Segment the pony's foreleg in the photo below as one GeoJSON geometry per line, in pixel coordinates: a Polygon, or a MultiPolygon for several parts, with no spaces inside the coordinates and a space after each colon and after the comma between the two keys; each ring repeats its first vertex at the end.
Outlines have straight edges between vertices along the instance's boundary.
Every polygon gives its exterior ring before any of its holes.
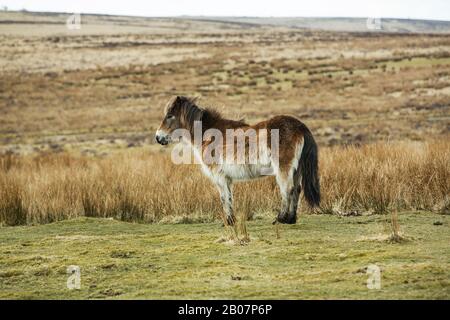
{"type": "Polygon", "coordinates": [[[226,224],[231,226],[235,224],[235,217],[233,213],[233,203],[232,186],[232,182],[230,178],[224,177],[220,177],[215,181],[220,193],[221,200],[225,214],[225,219],[226,224]]]}

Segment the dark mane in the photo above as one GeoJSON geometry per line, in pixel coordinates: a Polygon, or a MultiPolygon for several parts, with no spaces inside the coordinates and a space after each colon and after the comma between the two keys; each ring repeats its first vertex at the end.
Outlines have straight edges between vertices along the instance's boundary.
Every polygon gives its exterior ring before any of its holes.
{"type": "Polygon", "coordinates": [[[171,107],[179,106],[180,110],[180,115],[183,124],[186,129],[193,133],[194,125],[194,121],[202,121],[202,127],[204,131],[210,128],[215,128],[220,130],[224,130],[230,128],[244,127],[249,125],[242,119],[240,120],[235,120],[225,119],[217,110],[210,108],[201,108],[196,105],[197,98],[193,98],[181,96],[177,96],[171,107]]]}
{"type": "Polygon", "coordinates": [[[178,96],[172,100],[169,104],[169,108],[168,112],[175,108],[179,110],[180,121],[181,121],[183,127],[190,131],[191,134],[193,134],[194,128],[194,121],[199,121],[202,119],[204,111],[195,104],[197,98],[193,98],[181,96],[178,96]]]}
{"type": "Polygon", "coordinates": [[[205,128],[216,128],[224,131],[224,129],[233,128],[244,127],[249,125],[242,119],[238,120],[233,120],[224,118],[221,113],[214,109],[206,108],[204,110],[204,114],[202,119],[202,123],[205,128]]]}

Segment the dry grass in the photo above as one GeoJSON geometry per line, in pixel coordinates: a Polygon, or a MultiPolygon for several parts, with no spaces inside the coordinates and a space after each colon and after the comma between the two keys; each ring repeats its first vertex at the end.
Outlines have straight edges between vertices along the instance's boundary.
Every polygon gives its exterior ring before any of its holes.
{"type": "Polygon", "coordinates": [[[389,240],[391,242],[401,242],[405,240],[405,238],[401,235],[400,226],[398,219],[398,212],[395,210],[394,209],[391,213],[390,223],[391,233],[389,240]]]}
{"type": "MultiPolygon", "coordinates": [[[[44,223],[81,216],[110,217],[126,221],[151,222],[175,222],[210,221],[218,217],[222,210],[216,190],[195,165],[176,166],[171,163],[169,153],[156,154],[135,150],[115,154],[102,158],[57,154],[26,156],[5,155],[0,158],[0,223],[6,225],[44,223]]],[[[320,156],[320,165],[323,200],[320,212],[334,214],[352,214],[385,213],[391,210],[432,210],[442,212],[449,211],[450,177],[450,144],[447,140],[438,142],[380,143],[358,147],[340,147],[322,148],[320,156]]],[[[277,187],[273,177],[237,184],[235,188],[235,207],[238,215],[251,219],[257,213],[274,215],[279,205],[279,197],[277,187]]],[[[304,212],[309,209],[304,204],[299,211],[304,212]]]]}
{"type": "Polygon", "coordinates": [[[354,147],[329,149],[322,153],[321,162],[322,185],[324,195],[323,210],[332,213],[340,213],[344,214],[349,210],[383,213],[396,209],[433,210],[439,211],[448,210],[450,189],[450,145],[447,140],[442,142],[414,143],[410,142],[398,143],[379,143],[358,148],[354,147]]]}

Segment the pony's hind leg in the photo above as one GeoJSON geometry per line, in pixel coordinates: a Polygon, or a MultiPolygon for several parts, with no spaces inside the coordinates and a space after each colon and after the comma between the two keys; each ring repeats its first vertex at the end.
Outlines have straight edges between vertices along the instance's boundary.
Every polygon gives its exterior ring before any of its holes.
{"type": "Polygon", "coordinates": [[[296,151],[292,156],[291,161],[282,163],[278,169],[276,176],[277,182],[279,186],[282,198],[282,203],[281,210],[276,220],[281,223],[291,224],[295,224],[299,197],[301,191],[300,180],[300,169],[298,165],[302,148],[302,144],[300,144],[296,151]]]}
{"type": "Polygon", "coordinates": [[[291,190],[291,195],[289,209],[289,213],[287,219],[286,219],[288,224],[295,224],[297,219],[297,211],[301,189],[300,183],[295,183],[294,187],[291,190]]]}
{"type": "Polygon", "coordinates": [[[233,226],[235,223],[235,217],[233,213],[233,208],[232,201],[233,203],[232,186],[232,182],[230,178],[222,176],[215,180],[217,186],[219,190],[221,200],[225,214],[224,221],[228,225],[233,226]]]}
{"type": "MultiPolygon", "coordinates": [[[[290,197],[289,212],[287,220],[287,223],[292,224],[296,224],[297,215],[297,211],[301,190],[302,190],[301,183],[302,175],[301,177],[300,158],[302,154],[298,153],[297,159],[294,159],[294,163],[291,169],[292,181],[292,187],[290,190],[290,197]],[[295,160],[298,163],[295,167],[295,160]]],[[[299,150],[301,151],[303,146],[302,144],[299,150]]]]}
{"type": "Polygon", "coordinates": [[[275,221],[276,222],[285,223],[289,223],[289,216],[293,193],[292,191],[293,187],[293,179],[286,174],[283,174],[283,172],[277,172],[276,179],[279,186],[280,191],[282,200],[281,205],[281,209],[275,221]]]}

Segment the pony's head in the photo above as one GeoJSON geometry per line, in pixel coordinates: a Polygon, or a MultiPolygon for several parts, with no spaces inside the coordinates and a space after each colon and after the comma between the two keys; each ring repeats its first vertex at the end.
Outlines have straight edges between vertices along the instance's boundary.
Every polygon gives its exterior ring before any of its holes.
{"type": "Polygon", "coordinates": [[[173,132],[178,129],[186,129],[189,131],[193,131],[194,121],[200,121],[204,111],[195,105],[195,99],[182,96],[177,96],[170,99],[165,109],[165,115],[160,126],[156,132],[156,141],[163,146],[173,141],[172,136],[173,132]]]}

